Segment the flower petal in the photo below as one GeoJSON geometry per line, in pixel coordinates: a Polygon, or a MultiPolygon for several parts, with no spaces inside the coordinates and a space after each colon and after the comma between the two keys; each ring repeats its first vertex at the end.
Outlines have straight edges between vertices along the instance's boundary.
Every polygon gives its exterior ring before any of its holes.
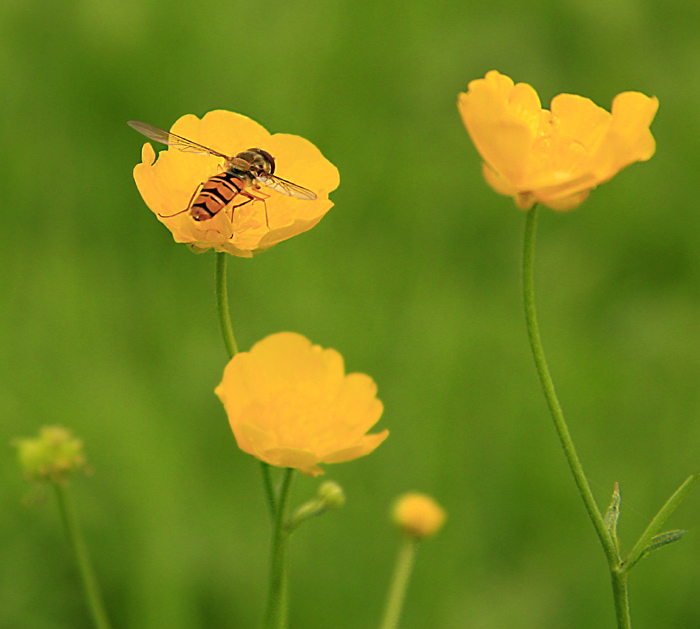
{"type": "Polygon", "coordinates": [[[588,99],[577,95],[567,94],[560,94],[552,99],[551,106],[553,133],[563,140],[581,145],[583,154],[588,154],[595,151],[607,134],[612,118],[611,114],[588,99]]]}
{"type": "Polygon", "coordinates": [[[637,92],[625,92],[616,96],[613,102],[612,111],[612,120],[606,141],[598,153],[596,173],[601,182],[608,180],[623,168],[637,161],[646,161],[652,157],[655,151],[655,141],[649,129],[658,108],[658,100],[654,97],[649,97],[637,92]]]}
{"type": "Polygon", "coordinates": [[[378,433],[371,434],[362,437],[359,443],[353,446],[336,451],[328,454],[323,457],[322,462],[327,463],[337,463],[349,461],[360,457],[370,453],[380,445],[386,438],[390,432],[386,429],[378,433]]]}
{"type": "Polygon", "coordinates": [[[282,467],[302,469],[309,468],[315,466],[319,461],[318,457],[313,453],[303,450],[290,448],[277,447],[264,451],[262,458],[265,462],[278,467],[282,467]]]}
{"type": "Polygon", "coordinates": [[[480,79],[470,82],[468,92],[459,95],[459,109],[466,127],[478,151],[493,170],[505,179],[515,182],[520,181],[525,174],[526,160],[535,136],[536,121],[539,115],[539,100],[534,90],[523,84],[516,89],[509,78],[494,72],[489,72],[484,79],[480,79]]]}

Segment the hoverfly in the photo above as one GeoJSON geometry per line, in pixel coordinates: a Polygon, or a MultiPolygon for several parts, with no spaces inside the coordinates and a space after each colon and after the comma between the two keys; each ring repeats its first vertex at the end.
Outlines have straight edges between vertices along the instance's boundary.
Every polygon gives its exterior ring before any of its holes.
{"type": "MultiPolygon", "coordinates": [[[[255,196],[248,189],[259,190],[261,184],[270,189],[288,196],[304,200],[313,200],[317,198],[314,192],[274,175],[275,167],[275,160],[267,151],[257,148],[251,148],[234,156],[229,156],[144,122],[136,121],[128,121],[130,126],[153,141],[172,146],[186,153],[215,156],[224,160],[223,171],[211,177],[200,185],[194,192],[187,207],[168,218],[189,210],[190,214],[195,221],[205,221],[211,219],[240,196],[246,200],[231,206],[232,215],[235,209],[254,201],[263,200],[263,205],[268,195],[255,196]]],[[[267,209],[265,205],[266,221],[267,223],[267,209]]]]}

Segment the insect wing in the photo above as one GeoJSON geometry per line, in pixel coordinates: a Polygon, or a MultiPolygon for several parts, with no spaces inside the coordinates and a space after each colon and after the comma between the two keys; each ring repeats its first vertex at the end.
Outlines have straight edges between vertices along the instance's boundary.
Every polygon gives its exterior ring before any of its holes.
{"type": "Polygon", "coordinates": [[[141,121],[128,121],[129,126],[150,139],[157,142],[174,147],[184,152],[202,155],[211,155],[228,160],[228,156],[182,137],[141,121]]]}
{"type": "Polygon", "coordinates": [[[258,175],[257,180],[265,186],[282,194],[303,200],[315,200],[317,197],[315,193],[309,190],[286,180],[270,175],[258,175]]]}

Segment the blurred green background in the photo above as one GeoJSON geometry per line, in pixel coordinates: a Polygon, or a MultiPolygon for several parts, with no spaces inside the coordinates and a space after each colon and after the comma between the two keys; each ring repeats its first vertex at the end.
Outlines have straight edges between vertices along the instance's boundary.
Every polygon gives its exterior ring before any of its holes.
{"type": "MultiPolygon", "coordinates": [[[[521,303],[519,266],[524,215],[488,188],[455,106],[458,92],[493,68],[536,87],[545,106],[557,92],[581,93],[607,108],[616,93],[633,89],[658,96],[661,107],[652,128],[659,147],[654,159],[623,172],[572,213],[541,212],[536,265],[540,324],[553,375],[583,463],[601,508],[607,505],[614,480],[622,487],[621,536],[628,549],[672,491],[699,467],[700,445],[700,106],[700,5],[694,0],[588,0],[359,2],[315,0],[275,3],[130,0],[5,0],[0,6],[0,154],[3,227],[0,324],[0,471],[0,627],[15,629],[87,628],[91,626],[53,498],[28,508],[10,440],[35,434],[41,424],[61,423],[83,438],[94,473],[72,486],[115,629],[255,628],[265,603],[270,532],[257,461],[239,451],[214,392],[226,360],[214,307],[214,254],[194,255],[155,220],[138,195],[131,173],[144,140],[125,124],[134,117],[167,128],[181,115],[223,108],[249,115],[272,131],[300,134],[315,143],[342,173],[334,208],[315,229],[251,260],[229,259],[229,287],[235,332],[243,350],[273,331],[292,330],[343,353],[348,370],[372,374],[387,409],[378,427],[391,429],[389,438],[372,456],[326,469],[349,496],[346,508],[305,525],[292,539],[291,627],[376,628],[398,543],[386,515],[397,494],[414,489],[432,494],[450,513],[443,532],[421,546],[402,628],[604,629],[614,627],[611,591],[603,555],[561,453],[530,358],[521,303]]],[[[646,559],[631,575],[631,602],[635,629],[700,627],[700,491],[694,492],[668,525],[691,530],[681,542],[646,559]]],[[[294,488],[296,504],[314,494],[318,481],[301,477],[294,488]]]]}

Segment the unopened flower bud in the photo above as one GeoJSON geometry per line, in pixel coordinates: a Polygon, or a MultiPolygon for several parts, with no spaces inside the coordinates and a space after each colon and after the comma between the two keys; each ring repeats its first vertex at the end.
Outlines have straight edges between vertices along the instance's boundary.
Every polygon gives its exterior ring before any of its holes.
{"type": "Polygon", "coordinates": [[[422,539],[434,535],[442,526],[446,518],[446,511],[430,497],[420,493],[411,492],[400,496],[394,505],[392,513],[392,520],[401,530],[404,534],[417,539],[422,539]]]}
{"type": "Polygon", "coordinates": [[[344,506],[346,499],[343,489],[338,483],[331,481],[326,481],[319,487],[318,494],[319,497],[327,509],[338,509],[344,506]]]}
{"type": "Polygon", "coordinates": [[[40,429],[38,437],[18,439],[12,443],[17,449],[19,462],[27,479],[31,481],[48,481],[58,483],[66,481],[70,474],[85,466],[85,457],[82,450],[83,445],[81,440],[73,438],[70,431],[60,426],[45,426],[40,429]]]}

